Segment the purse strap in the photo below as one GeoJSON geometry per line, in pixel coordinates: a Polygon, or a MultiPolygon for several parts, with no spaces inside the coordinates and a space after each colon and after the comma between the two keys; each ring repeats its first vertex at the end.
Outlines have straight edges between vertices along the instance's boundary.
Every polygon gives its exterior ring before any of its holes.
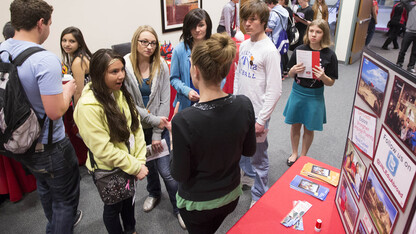
{"type": "MultiPolygon", "coordinates": [[[[94,159],[94,155],[90,149],[88,148],[89,155],[90,157],[90,161],[91,167],[95,169],[99,169],[97,164],[96,163],[94,159]]],[[[128,139],[125,143],[127,147],[128,151],[129,155],[130,153],[130,143],[128,139]]]]}

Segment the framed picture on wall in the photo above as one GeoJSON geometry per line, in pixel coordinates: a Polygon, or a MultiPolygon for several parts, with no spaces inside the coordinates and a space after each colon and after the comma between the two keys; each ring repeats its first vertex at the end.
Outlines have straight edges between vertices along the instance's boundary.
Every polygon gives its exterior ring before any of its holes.
{"type": "Polygon", "coordinates": [[[198,8],[202,8],[202,0],[161,0],[161,5],[162,27],[162,31],[163,33],[172,31],[181,30],[183,25],[183,21],[186,14],[193,9],[198,8]]]}
{"type": "Polygon", "coordinates": [[[354,199],[350,189],[348,186],[348,183],[344,176],[341,176],[340,184],[338,188],[338,193],[336,199],[337,206],[342,216],[342,220],[345,226],[347,227],[348,233],[353,233],[356,222],[358,217],[359,211],[359,209],[354,199]]]}
{"type": "Polygon", "coordinates": [[[364,182],[365,174],[367,169],[365,164],[363,162],[355,148],[352,142],[348,139],[347,144],[347,146],[343,163],[343,168],[345,171],[346,176],[353,189],[355,194],[359,201],[364,182]]]}
{"type": "Polygon", "coordinates": [[[416,165],[413,159],[405,151],[390,133],[383,127],[382,127],[379,138],[377,149],[374,158],[373,164],[376,170],[387,186],[387,187],[403,211],[406,205],[408,197],[412,190],[416,174],[416,165]]]}
{"type": "Polygon", "coordinates": [[[416,135],[413,134],[416,133],[416,108],[415,104],[416,100],[416,88],[410,84],[404,81],[397,76],[396,75],[394,80],[390,99],[388,103],[387,113],[385,119],[385,123],[392,132],[409,150],[415,157],[416,145],[416,135]]]}
{"type": "Polygon", "coordinates": [[[380,117],[381,109],[383,105],[385,93],[386,85],[388,81],[389,74],[386,69],[370,59],[368,57],[364,56],[362,60],[361,72],[359,75],[359,77],[357,93],[372,110],[380,117]]]}
{"type": "Polygon", "coordinates": [[[379,180],[374,172],[373,168],[370,166],[368,172],[365,186],[363,192],[363,202],[378,233],[384,233],[388,234],[392,232],[398,216],[398,211],[393,202],[379,180]]]}

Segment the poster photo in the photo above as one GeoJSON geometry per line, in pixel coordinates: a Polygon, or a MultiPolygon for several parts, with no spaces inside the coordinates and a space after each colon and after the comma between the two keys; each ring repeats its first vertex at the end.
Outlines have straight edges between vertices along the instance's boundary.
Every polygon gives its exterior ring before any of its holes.
{"type": "Polygon", "coordinates": [[[198,8],[202,8],[202,0],[161,0],[161,4],[162,26],[162,31],[163,33],[172,31],[181,30],[183,25],[183,21],[187,13],[193,9],[198,8]]]}
{"type": "Polygon", "coordinates": [[[378,116],[380,116],[382,106],[384,101],[385,91],[386,86],[388,79],[388,73],[386,69],[369,59],[368,57],[364,56],[362,60],[362,64],[361,73],[359,79],[357,94],[361,97],[364,101],[374,112],[378,116]]]}
{"type": "Polygon", "coordinates": [[[391,95],[389,102],[386,116],[385,120],[385,124],[390,128],[394,135],[398,137],[403,144],[415,155],[416,149],[416,108],[415,104],[416,98],[416,88],[395,76],[395,81],[394,79],[391,95]]]}
{"type": "Polygon", "coordinates": [[[407,199],[412,187],[415,178],[416,168],[416,164],[407,154],[383,126],[380,135],[377,149],[373,163],[377,171],[400,206],[403,211],[406,205],[407,199]]]}
{"type": "Polygon", "coordinates": [[[362,191],[362,189],[366,171],[366,167],[355,149],[355,148],[352,142],[348,139],[346,151],[343,164],[343,168],[348,179],[348,181],[353,189],[356,196],[357,196],[358,200],[360,199],[360,191],[362,191]]]}
{"type": "Polygon", "coordinates": [[[377,117],[357,107],[354,107],[353,118],[352,142],[368,157],[371,159],[373,158],[375,141],[376,131],[377,117]]]}
{"type": "Polygon", "coordinates": [[[387,234],[392,233],[398,214],[398,211],[379,180],[376,176],[372,168],[370,166],[368,173],[365,187],[363,193],[363,202],[373,222],[375,227],[380,234],[387,234]]]}
{"type": "Polygon", "coordinates": [[[342,218],[344,225],[345,226],[346,226],[349,233],[352,233],[356,222],[358,217],[359,211],[357,204],[356,204],[354,199],[348,186],[346,181],[345,176],[341,176],[341,179],[339,191],[335,201],[337,202],[341,215],[342,213],[342,218]]]}

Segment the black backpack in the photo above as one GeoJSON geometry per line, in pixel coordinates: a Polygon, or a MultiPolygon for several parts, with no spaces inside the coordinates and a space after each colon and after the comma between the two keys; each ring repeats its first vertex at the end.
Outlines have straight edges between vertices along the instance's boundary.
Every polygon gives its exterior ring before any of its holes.
{"type": "MultiPolygon", "coordinates": [[[[17,155],[30,155],[35,152],[35,148],[46,118],[46,113],[43,119],[38,116],[29,102],[18,75],[17,67],[23,64],[26,59],[33,54],[44,50],[43,48],[37,47],[31,47],[20,53],[13,61],[9,52],[4,50],[0,52],[0,154],[17,159],[17,155]],[[8,53],[8,61],[2,61],[1,56],[4,53],[8,53]]],[[[51,136],[53,121],[50,121],[49,134],[49,139],[51,143],[51,136]]]]}

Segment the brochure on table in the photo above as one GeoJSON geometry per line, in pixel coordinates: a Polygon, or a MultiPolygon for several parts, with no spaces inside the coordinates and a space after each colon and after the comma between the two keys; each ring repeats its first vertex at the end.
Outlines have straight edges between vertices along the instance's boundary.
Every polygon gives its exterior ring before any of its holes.
{"type": "Polygon", "coordinates": [[[346,231],[348,233],[364,232],[369,233],[410,233],[416,229],[416,219],[414,215],[416,207],[416,189],[415,185],[416,166],[416,77],[401,69],[372,51],[364,48],[356,83],[356,90],[352,108],[349,129],[347,137],[335,203],[346,231]]]}

